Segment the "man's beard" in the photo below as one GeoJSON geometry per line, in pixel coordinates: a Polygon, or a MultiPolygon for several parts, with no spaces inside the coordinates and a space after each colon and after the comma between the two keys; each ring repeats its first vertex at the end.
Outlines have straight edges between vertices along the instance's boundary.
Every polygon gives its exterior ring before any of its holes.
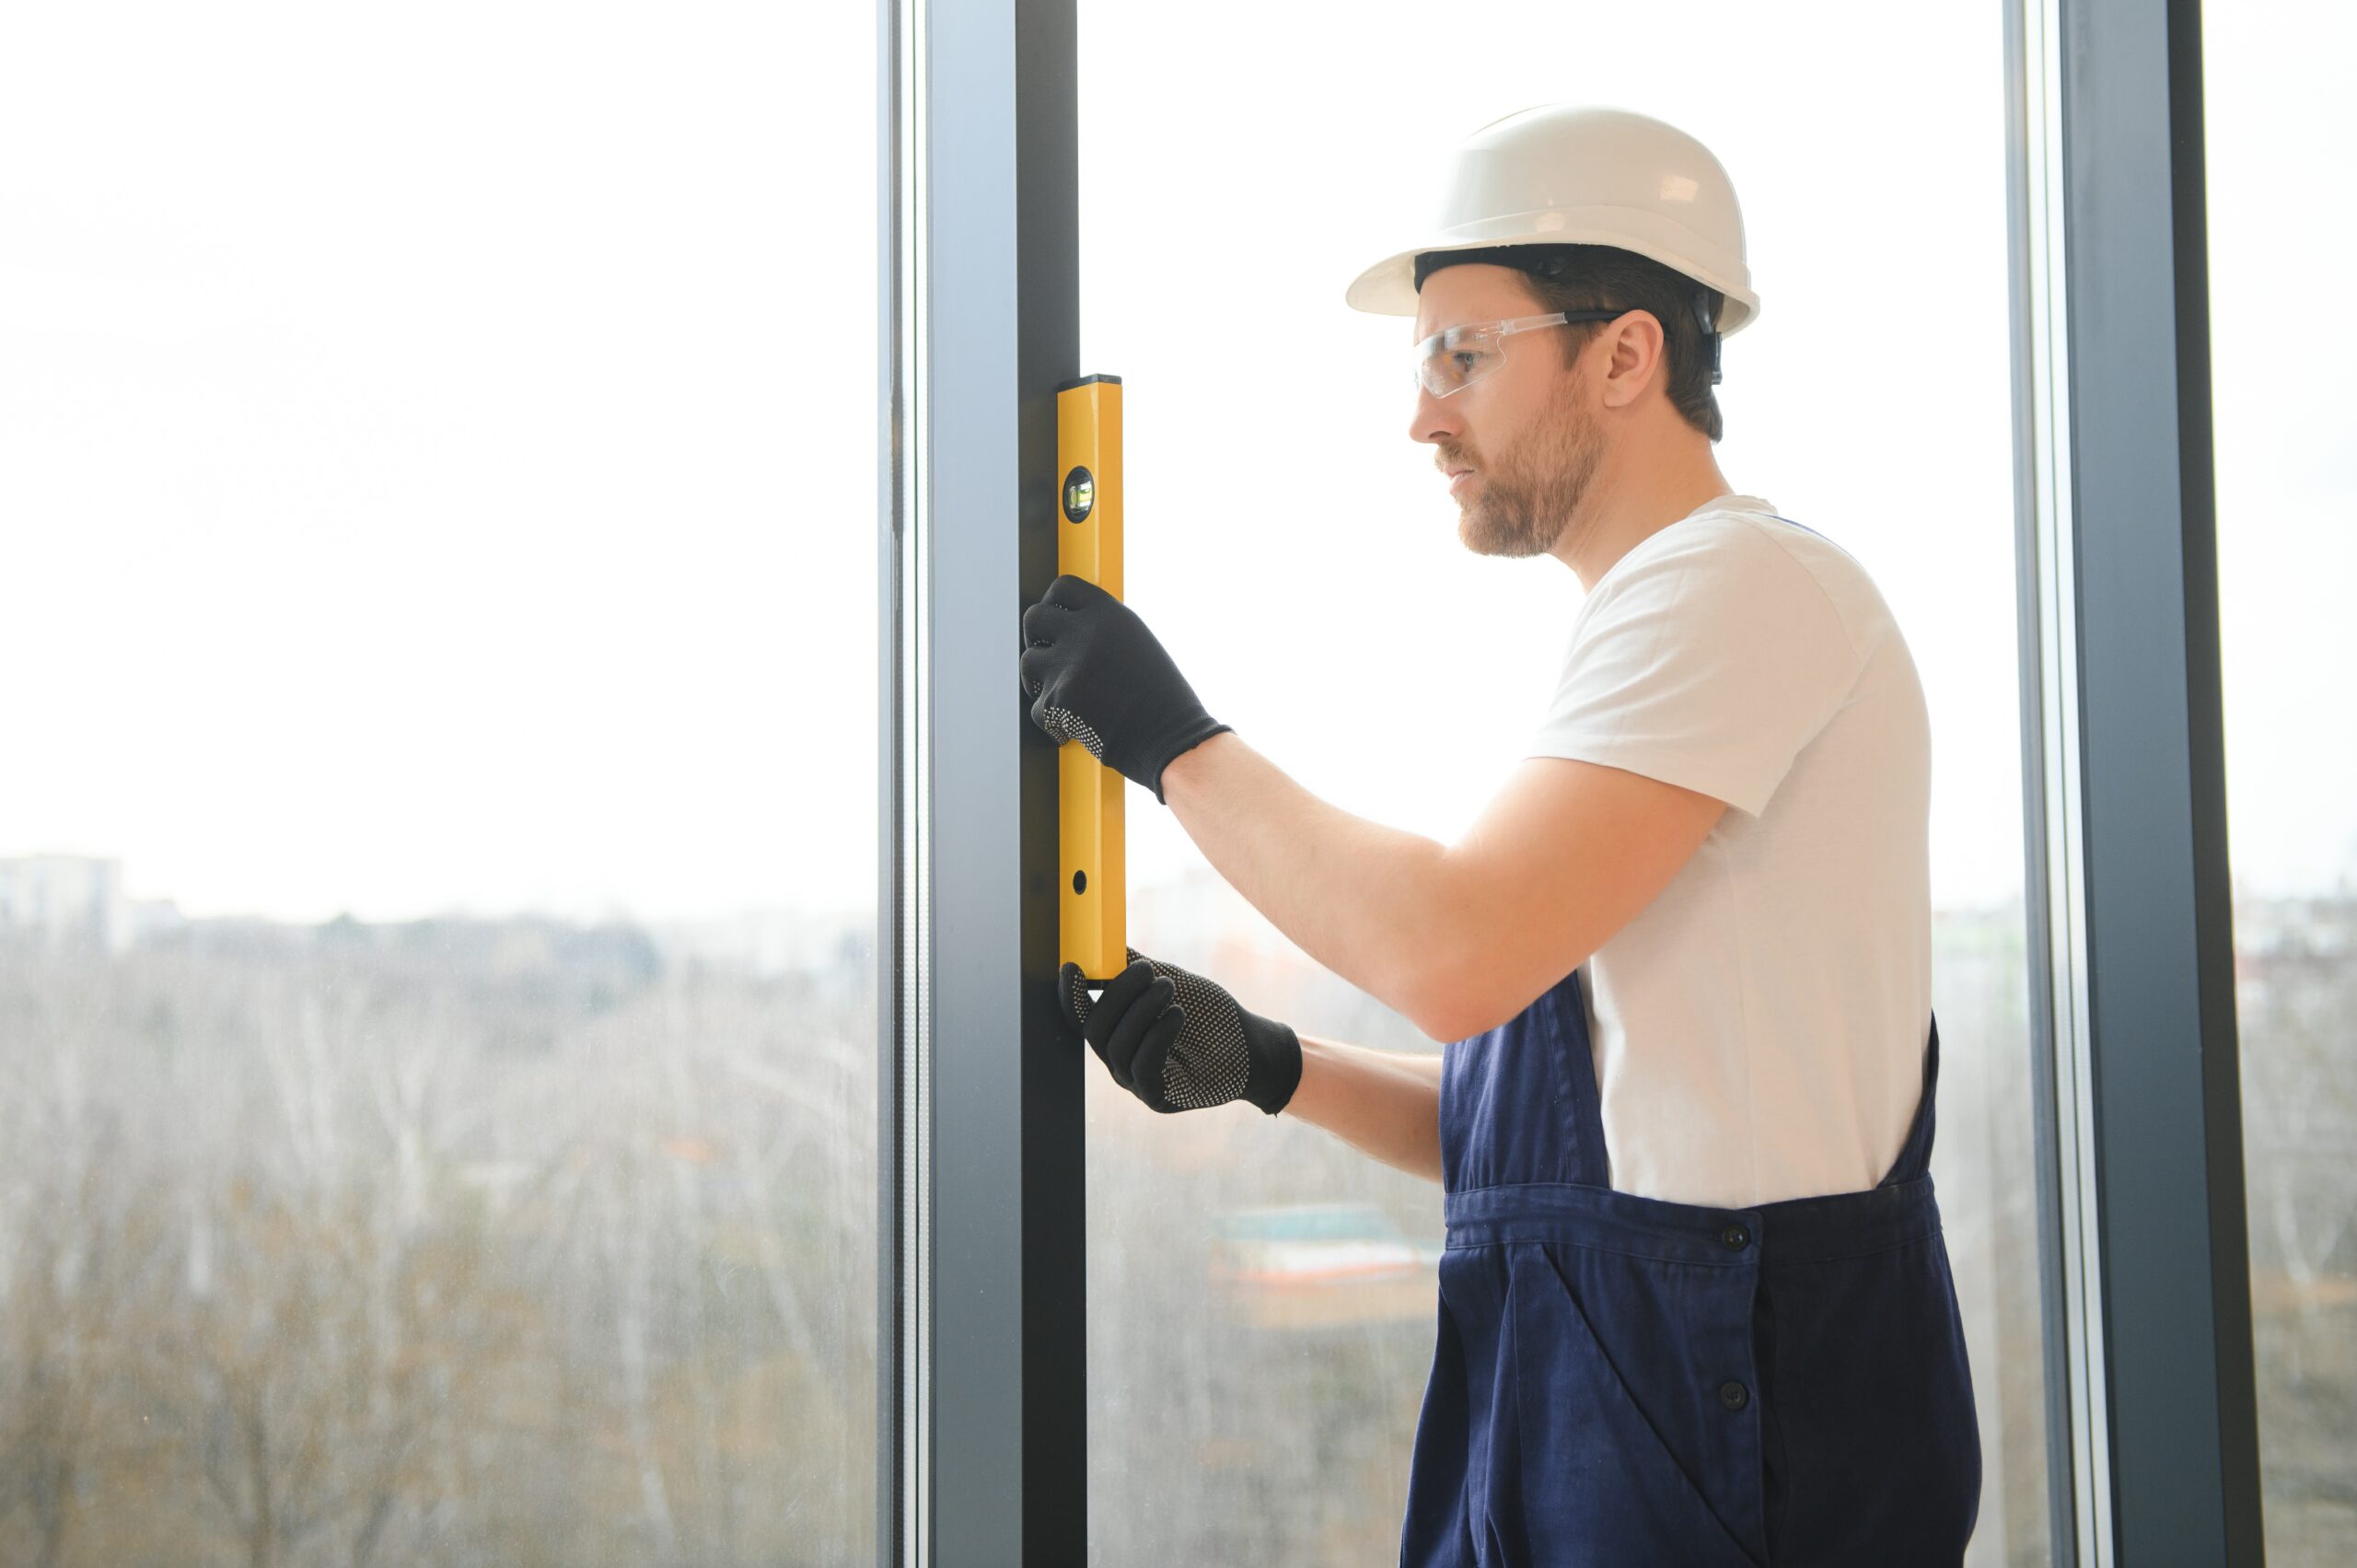
{"type": "Polygon", "coordinates": [[[1600,462],[1603,443],[1593,424],[1579,414],[1576,378],[1562,379],[1545,430],[1528,438],[1509,467],[1482,469],[1459,520],[1460,540],[1470,551],[1485,556],[1525,557],[1549,552],[1576,512],[1600,462]]]}

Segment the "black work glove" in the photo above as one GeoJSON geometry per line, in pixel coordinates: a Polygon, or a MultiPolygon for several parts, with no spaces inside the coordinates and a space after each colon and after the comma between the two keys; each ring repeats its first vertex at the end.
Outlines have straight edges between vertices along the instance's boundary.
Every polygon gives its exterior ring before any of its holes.
{"type": "Polygon", "coordinates": [[[1231,726],[1212,720],[1160,643],[1133,610],[1099,587],[1075,575],[1059,575],[1022,619],[1025,647],[1019,656],[1024,691],[1035,696],[1029,718],[1057,741],[1078,739],[1099,761],[1152,791],[1166,805],[1160,779],[1169,761],[1231,726]]]}
{"type": "Polygon", "coordinates": [[[1283,1109],[1298,1085],[1302,1065],[1299,1040],[1292,1028],[1243,1010],[1222,986],[1179,967],[1145,958],[1132,947],[1127,969],[1109,981],[1092,1005],[1080,966],[1066,962],[1060,970],[1060,1000],[1066,1026],[1094,1048],[1116,1082],[1159,1113],[1209,1108],[1242,1098],[1271,1116],[1283,1109]]]}

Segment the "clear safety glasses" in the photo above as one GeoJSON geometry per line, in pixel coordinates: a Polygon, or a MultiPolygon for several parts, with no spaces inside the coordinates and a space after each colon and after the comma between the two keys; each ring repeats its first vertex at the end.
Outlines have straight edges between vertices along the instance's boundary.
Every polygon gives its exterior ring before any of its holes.
{"type": "Polygon", "coordinates": [[[1416,383],[1437,397],[1447,397],[1498,369],[1505,362],[1504,339],[1512,334],[1566,323],[1612,319],[1629,312],[1620,308],[1598,308],[1461,325],[1427,338],[1415,350],[1416,383]]]}

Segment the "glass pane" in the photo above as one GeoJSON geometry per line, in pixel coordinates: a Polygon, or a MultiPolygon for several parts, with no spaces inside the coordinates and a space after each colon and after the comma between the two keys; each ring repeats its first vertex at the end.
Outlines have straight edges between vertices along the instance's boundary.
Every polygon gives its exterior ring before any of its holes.
{"type": "Polygon", "coordinates": [[[0,62],[0,664],[8,674],[0,814],[0,1562],[48,1564],[867,1562],[873,1504],[874,465],[804,458],[873,450],[871,333],[826,385],[789,381],[807,300],[855,324],[873,313],[873,70],[808,75],[801,59],[874,59],[872,6],[589,10],[493,2],[367,12],[252,4],[46,8],[14,18],[0,62]]]}
{"type": "Polygon", "coordinates": [[[2357,726],[2349,722],[2357,644],[2346,600],[2357,557],[2349,524],[2357,498],[2348,464],[2346,370],[2357,350],[2357,327],[2338,305],[2300,312],[2298,324],[2251,331],[2254,291],[2281,287],[2289,259],[2345,251],[2352,229],[2344,202],[2319,192],[2309,175],[2317,158],[2357,140],[2357,119],[2338,64],[2357,43],[2357,17],[2344,8],[2281,5],[2204,7],[2203,36],[2220,616],[2247,1188],[2267,1557],[2278,1568],[2357,1562],[2357,1064],[2349,1021],[2357,1006],[2357,726]]]}
{"type": "MultiPolygon", "coordinates": [[[[1410,439],[1411,320],[1350,310],[1342,290],[1436,206],[1440,160],[1463,134],[1528,104],[1582,99],[1645,110],[1697,134],[1727,164],[1743,205],[1762,316],[1725,344],[1721,463],[1736,491],[1768,498],[1858,558],[1889,601],[1918,665],[1933,730],[1927,930],[1943,1048],[1934,1168],[1974,1375],[1986,1469],[1972,1562],[2043,1563],[2049,1549],[2022,875],[2002,16],[1986,8],[1842,6],[1797,29],[1779,12],[1723,6],[1606,11],[1496,2],[1457,16],[1482,41],[1478,93],[1433,93],[1428,8],[1362,6],[1341,30],[1327,12],[1264,6],[1172,31],[1137,8],[1085,0],[1080,8],[1084,370],[1125,378],[1127,598],[1171,651],[1210,711],[1320,799],[1369,820],[1453,843],[1515,766],[1553,689],[1582,587],[1557,562],[1484,559],[1466,549],[1431,446],[1410,439]],[[1243,383],[1215,331],[1282,321],[1288,353],[1243,383]],[[1895,47],[1921,68],[1892,74],[1875,62],[1895,47]],[[1891,347],[1861,359],[1861,328],[1891,347]]],[[[1241,1106],[1159,1117],[1094,1070],[1090,1086],[1091,1562],[1381,1562],[1398,1555],[1412,1434],[1434,1357],[1442,1191],[1294,1118],[1241,1106]]],[[[1130,795],[1131,944],[1223,983],[1248,1008],[1324,1038],[1411,1053],[1439,1049],[1407,1020],[1315,964],[1216,874],[1171,813],[1141,790],[1130,795]]]]}

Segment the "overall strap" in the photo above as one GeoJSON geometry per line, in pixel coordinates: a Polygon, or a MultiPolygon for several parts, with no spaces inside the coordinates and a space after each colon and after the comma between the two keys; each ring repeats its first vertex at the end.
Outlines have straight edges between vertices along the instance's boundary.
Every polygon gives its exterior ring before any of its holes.
{"type": "Polygon", "coordinates": [[[1924,1056],[1922,1083],[1918,1105],[1910,1132],[1889,1172],[1876,1184],[1887,1188],[1927,1175],[1933,1140],[1939,1047],[1935,1011],[1931,1018],[1928,1046],[1924,1056]]]}
{"type": "Polygon", "coordinates": [[[1554,1074],[1559,1113],[1570,1142],[1562,1179],[1578,1185],[1609,1189],[1609,1162],[1601,1114],[1601,1099],[1580,970],[1575,969],[1541,997],[1557,1050],[1554,1074]]]}

